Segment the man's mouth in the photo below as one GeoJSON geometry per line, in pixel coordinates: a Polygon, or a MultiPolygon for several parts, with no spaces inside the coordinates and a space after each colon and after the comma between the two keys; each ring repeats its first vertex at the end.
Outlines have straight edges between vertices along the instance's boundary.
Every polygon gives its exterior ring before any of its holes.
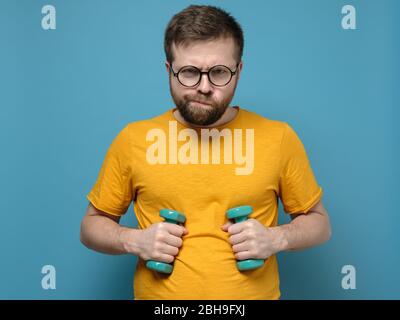
{"type": "Polygon", "coordinates": [[[205,102],[203,102],[196,100],[192,100],[192,102],[194,102],[198,104],[210,106],[210,104],[205,102]]]}

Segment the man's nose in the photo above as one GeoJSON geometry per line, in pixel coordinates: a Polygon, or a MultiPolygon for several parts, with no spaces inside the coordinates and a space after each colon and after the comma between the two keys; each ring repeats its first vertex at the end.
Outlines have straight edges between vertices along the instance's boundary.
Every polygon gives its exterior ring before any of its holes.
{"type": "Polygon", "coordinates": [[[212,91],[212,85],[209,80],[207,74],[202,74],[199,85],[198,86],[197,90],[202,93],[206,94],[212,91]]]}

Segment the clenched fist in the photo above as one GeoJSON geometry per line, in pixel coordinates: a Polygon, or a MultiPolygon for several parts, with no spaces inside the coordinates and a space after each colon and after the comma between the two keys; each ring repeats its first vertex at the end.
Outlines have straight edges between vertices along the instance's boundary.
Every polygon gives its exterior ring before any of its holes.
{"type": "Polygon", "coordinates": [[[183,242],[181,237],[188,234],[188,230],[183,226],[166,222],[160,222],[151,225],[147,228],[140,231],[137,241],[131,243],[127,242],[127,251],[137,253],[143,260],[153,260],[168,263],[172,263],[178,253],[183,242]]]}
{"type": "Polygon", "coordinates": [[[253,219],[249,219],[245,221],[237,223],[227,222],[220,228],[224,231],[230,233],[229,241],[232,246],[233,251],[237,260],[258,259],[266,259],[272,255],[280,251],[282,238],[275,228],[268,228],[261,224],[258,220],[253,219]]]}

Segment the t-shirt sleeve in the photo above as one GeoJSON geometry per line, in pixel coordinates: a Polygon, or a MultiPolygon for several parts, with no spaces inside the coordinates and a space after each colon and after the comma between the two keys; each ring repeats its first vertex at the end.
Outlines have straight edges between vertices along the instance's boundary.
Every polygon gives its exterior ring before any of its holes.
{"type": "Polygon", "coordinates": [[[318,184],[315,178],[306,153],[304,146],[293,129],[286,122],[281,144],[281,165],[279,187],[279,193],[285,212],[290,214],[297,213],[307,213],[321,198],[323,193],[322,189],[318,184]]]}
{"type": "Polygon", "coordinates": [[[128,127],[127,125],[115,138],[108,149],[96,181],[93,187],[86,197],[95,208],[116,216],[121,216],[125,214],[132,200],[132,179],[131,160],[131,151],[128,127]]]}

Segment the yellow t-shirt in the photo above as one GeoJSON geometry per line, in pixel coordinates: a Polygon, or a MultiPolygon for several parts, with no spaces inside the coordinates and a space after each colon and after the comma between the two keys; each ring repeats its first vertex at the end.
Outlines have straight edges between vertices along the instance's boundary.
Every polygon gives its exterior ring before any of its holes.
{"type": "Polygon", "coordinates": [[[259,220],[265,227],[276,226],[278,218],[278,197],[287,213],[306,212],[322,198],[322,188],[317,184],[303,145],[292,128],[285,122],[270,120],[255,113],[235,106],[239,110],[234,119],[216,129],[190,129],[173,117],[174,108],[154,118],[130,123],[116,136],[107,153],[95,185],[86,197],[98,209],[117,216],[125,214],[131,202],[134,201],[134,211],[141,229],[163,220],[159,215],[159,210],[164,208],[173,209],[185,214],[189,234],[183,237],[183,244],[174,262],[174,270],[169,276],[147,269],[143,260],[139,258],[134,277],[134,299],[278,299],[280,295],[278,266],[276,256],[269,257],[261,268],[242,272],[238,270],[232,248],[228,240],[229,234],[220,229],[227,220],[225,211],[236,206],[251,205],[254,211],[249,217],[259,220]]]}

